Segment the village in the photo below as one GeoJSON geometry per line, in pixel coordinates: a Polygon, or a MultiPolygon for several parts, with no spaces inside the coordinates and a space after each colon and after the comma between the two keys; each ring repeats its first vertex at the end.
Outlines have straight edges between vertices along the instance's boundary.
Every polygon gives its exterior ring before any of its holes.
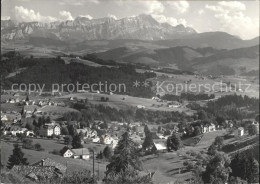
{"type": "MultiPolygon", "coordinates": [[[[67,101],[77,101],[77,99],[71,97],[66,99],[58,99],[51,97],[42,98],[37,96],[21,95],[15,93],[7,95],[13,97],[2,101],[2,105],[12,105],[15,110],[9,109],[1,112],[1,132],[3,136],[3,141],[6,143],[13,140],[22,141],[22,148],[29,150],[35,150],[42,152],[48,151],[47,157],[42,157],[42,166],[45,162],[44,159],[49,160],[48,156],[53,155],[63,157],[62,163],[65,165],[73,159],[87,161],[91,165],[92,161],[100,162],[100,154],[102,159],[105,148],[112,152],[116,147],[121,137],[125,132],[129,132],[130,137],[138,146],[142,150],[144,157],[149,155],[158,154],[162,159],[170,153],[167,144],[168,138],[173,134],[178,134],[182,139],[184,150],[179,150],[176,156],[176,152],[172,152],[175,157],[191,150],[204,151],[217,136],[231,137],[223,142],[227,145],[233,142],[253,139],[247,129],[241,126],[239,127],[235,126],[236,122],[229,120],[224,120],[224,126],[217,125],[217,122],[203,122],[200,120],[182,123],[175,122],[160,125],[147,122],[125,122],[113,121],[107,122],[101,119],[95,119],[90,123],[85,123],[75,120],[61,120],[61,114],[52,113],[51,111],[43,112],[42,109],[48,109],[53,107],[66,108],[67,101]],[[202,143],[204,139],[208,139],[206,145],[202,143]],[[149,141],[147,137],[149,131],[149,141]],[[21,110],[16,111],[17,107],[21,110]],[[149,142],[147,146],[145,142],[149,142]]],[[[13,170],[22,170],[23,174],[30,176],[34,181],[36,176],[42,170],[36,171],[34,163],[29,166],[15,166],[13,170]],[[30,172],[24,170],[34,170],[34,175],[30,172]]],[[[245,120],[247,127],[252,125],[256,131],[255,135],[259,135],[259,123],[254,120],[245,120]]],[[[52,160],[51,165],[45,165],[51,168],[56,165],[52,163],[60,164],[52,160]]],[[[161,102],[162,100],[156,96],[151,99],[161,102]]],[[[172,101],[167,103],[178,105],[180,103],[172,101]]],[[[139,104],[136,109],[144,109],[139,104]]],[[[48,173],[52,170],[39,174],[48,173]]],[[[79,100],[81,104],[83,100],[79,100]]],[[[180,174],[179,170],[176,174],[180,174]]]]}

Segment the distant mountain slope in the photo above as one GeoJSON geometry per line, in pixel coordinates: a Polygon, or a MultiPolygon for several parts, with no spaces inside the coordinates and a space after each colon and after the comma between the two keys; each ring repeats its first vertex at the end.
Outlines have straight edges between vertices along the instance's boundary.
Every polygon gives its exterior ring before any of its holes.
{"type": "Polygon", "coordinates": [[[190,69],[191,63],[193,59],[200,57],[208,56],[222,51],[223,50],[218,50],[213,48],[207,47],[209,48],[204,48],[194,49],[190,47],[176,47],[156,49],[144,49],[146,48],[133,49],[130,47],[119,47],[121,48],[112,49],[104,52],[96,53],[94,54],[98,57],[105,60],[111,60],[109,59],[115,60],[120,62],[135,63],[140,63],[155,66],[166,66],[170,65],[175,66],[180,69],[186,69],[184,70],[190,69]]]}
{"type": "Polygon", "coordinates": [[[206,57],[196,58],[193,61],[193,69],[205,74],[226,75],[231,74],[235,74],[239,75],[244,74],[254,74],[254,70],[259,70],[259,45],[251,47],[235,49],[231,50],[223,51],[211,56],[206,57]]]}
{"type": "Polygon", "coordinates": [[[256,46],[229,50],[225,49],[215,49],[211,47],[201,48],[195,49],[187,46],[183,47],[176,47],[157,49],[142,49],[134,50],[131,48],[126,47],[122,47],[99,53],[95,53],[96,56],[102,59],[107,60],[115,60],[119,62],[136,63],[140,63],[152,66],[163,67],[171,67],[177,69],[183,70],[196,71],[199,73],[219,75],[248,74],[247,73],[255,74],[250,71],[259,69],[259,45],[256,46]]]}
{"type": "Polygon", "coordinates": [[[195,48],[204,47],[212,47],[218,49],[232,49],[246,47],[254,46],[259,44],[259,37],[249,40],[243,40],[239,38],[224,32],[206,32],[204,33],[187,35],[175,40],[160,40],[156,41],[156,44],[162,45],[170,47],[181,46],[187,46],[195,48]]]}

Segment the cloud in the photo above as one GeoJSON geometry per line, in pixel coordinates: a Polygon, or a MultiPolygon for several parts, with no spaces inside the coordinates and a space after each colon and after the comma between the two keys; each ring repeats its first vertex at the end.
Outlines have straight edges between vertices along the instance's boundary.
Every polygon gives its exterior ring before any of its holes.
{"type": "Polygon", "coordinates": [[[60,15],[62,20],[74,20],[74,19],[69,11],[63,11],[65,10],[61,11],[60,10],[59,15],[60,15]]]}
{"type": "Polygon", "coordinates": [[[220,5],[226,8],[232,9],[236,11],[242,11],[246,10],[246,8],[245,4],[242,3],[237,1],[228,1],[230,2],[224,1],[222,1],[218,3],[220,5]]]}
{"type": "Polygon", "coordinates": [[[184,25],[185,27],[189,26],[187,24],[187,21],[184,19],[176,19],[172,17],[167,17],[163,15],[153,14],[152,13],[152,17],[160,23],[167,23],[173,26],[176,26],[180,24],[184,25]]]}
{"type": "Polygon", "coordinates": [[[79,17],[84,17],[90,19],[90,20],[94,18],[90,15],[79,15],[79,17]]]}
{"type": "Polygon", "coordinates": [[[199,16],[200,15],[204,14],[205,11],[202,9],[201,8],[198,12],[199,16]]]}
{"type": "Polygon", "coordinates": [[[111,14],[108,14],[107,16],[116,20],[118,19],[115,15],[111,14]]]}
{"type": "Polygon", "coordinates": [[[86,4],[87,3],[91,3],[98,4],[100,3],[99,0],[62,0],[57,3],[60,5],[66,5],[77,6],[81,6],[86,4]]]}
{"type": "Polygon", "coordinates": [[[237,35],[245,39],[248,39],[254,37],[255,35],[259,35],[259,18],[258,20],[254,20],[244,14],[244,12],[246,8],[245,4],[236,1],[228,2],[222,1],[217,3],[217,5],[206,5],[205,8],[210,11],[213,12],[213,15],[215,19],[220,25],[219,30],[222,31],[228,32],[232,34],[237,35]]]}
{"type": "Polygon", "coordinates": [[[187,10],[188,10],[190,6],[188,2],[186,1],[178,1],[174,2],[168,1],[169,2],[165,2],[171,7],[177,11],[177,12],[182,14],[183,13],[187,12],[187,10]]]}
{"type": "Polygon", "coordinates": [[[10,16],[1,16],[1,20],[10,20],[10,16]]]}
{"type": "Polygon", "coordinates": [[[13,17],[15,20],[23,22],[30,22],[34,21],[45,22],[51,22],[56,21],[58,20],[54,17],[48,16],[43,16],[38,12],[33,11],[35,10],[25,8],[22,6],[15,6],[14,8],[13,17]]]}

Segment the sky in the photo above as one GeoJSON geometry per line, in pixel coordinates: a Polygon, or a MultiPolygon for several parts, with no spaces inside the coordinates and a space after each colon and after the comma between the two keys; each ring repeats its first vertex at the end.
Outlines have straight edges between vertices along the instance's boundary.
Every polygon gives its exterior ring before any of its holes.
{"type": "Polygon", "coordinates": [[[174,26],[181,24],[192,27],[199,32],[223,31],[238,36],[243,39],[251,39],[259,36],[259,0],[243,1],[199,1],[197,0],[183,1],[151,0],[1,0],[2,3],[1,20],[11,19],[20,22],[40,21],[45,22],[72,20],[79,16],[87,17],[91,19],[95,19],[109,16],[116,19],[120,19],[125,17],[136,16],[140,14],[150,14],[159,22],[166,22],[174,26]]]}

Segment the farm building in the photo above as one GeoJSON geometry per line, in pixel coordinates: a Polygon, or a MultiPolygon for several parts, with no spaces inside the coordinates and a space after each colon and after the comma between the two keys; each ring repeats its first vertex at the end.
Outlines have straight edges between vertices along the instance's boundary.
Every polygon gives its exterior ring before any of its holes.
{"type": "Polygon", "coordinates": [[[158,151],[162,151],[163,152],[167,150],[166,141],[165,139],[153,139],[154,144],[154,148],[158,151]]]}
{"type": "Polygon", "coordinates": [[[68,149],[63,153],[63,157],[78,159],[88,160],[90,158],[90,154],[88,149],[86,148],[80,148],[76,149],[68,149]]]}

